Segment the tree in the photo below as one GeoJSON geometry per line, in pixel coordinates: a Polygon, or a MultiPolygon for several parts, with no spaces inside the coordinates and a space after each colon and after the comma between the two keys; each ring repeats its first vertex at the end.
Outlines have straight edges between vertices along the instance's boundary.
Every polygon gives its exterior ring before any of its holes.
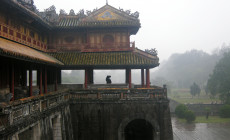
{"type": "Polygon", "coordinates": [[[196,117],[193,111],[189,110],[188,109],[185,113],[185,118],[188,123],[190,123],[196,119],[196,117]]]}
{"type": "Polygon", "coordinates": [[[183,104],[180,104],[176,107],[175,112],[176,116],[179,118],[185,118],[186,113],[188,110],[187,106],[183,104]]]}
{"type": "Polygon", "coordinates": [[[230,118],[230,105],[224,105],[224,106],[220,108],[220,116],[223,118],[230,118]]]}
{"type": "Polygon", "coordinates": [[[201,90],[199,86],[194,82],[192,86],[190,88],[190,92],[192,96],[194,96],[198,94],[199,96],[201,91],[201,90]]]}
{"type": "Polygon", "coordinates": [[[211,94],[214,96],[218,94],[220,94],[220,99],[225,103],[230,104],[230,85],[229,87],[230,79],[230,52],[226,52],[228,53],[225,53],[223,58],[217,63],[213,71],[213,74],[211,74],[207,83],[208,88],[211,94]]]}

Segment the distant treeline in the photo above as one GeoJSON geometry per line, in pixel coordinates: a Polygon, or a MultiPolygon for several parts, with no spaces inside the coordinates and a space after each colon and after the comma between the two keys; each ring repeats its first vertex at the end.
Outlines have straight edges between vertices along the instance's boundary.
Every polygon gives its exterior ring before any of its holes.
{"type": "Polygon", "coordinates": [[[209,75],[212,74],[214,68],[218,61],[222,58],[224,53],[229,51],[230,46],[222,45],[221,49],[217,49],[211,54],[209,54],[203,51],[199,50],[193,50],[180,54],[172,54],[167,61],[166,61],[161,64],[160,65],[158,70],[152,73],[152,77],[151,81],[153,84],[160,85],[164,84],[164,83],[171,87],[178,88],[189,88],[194,82],[198,84],[201,88],[205,87],[209,78],[209,75]]]}

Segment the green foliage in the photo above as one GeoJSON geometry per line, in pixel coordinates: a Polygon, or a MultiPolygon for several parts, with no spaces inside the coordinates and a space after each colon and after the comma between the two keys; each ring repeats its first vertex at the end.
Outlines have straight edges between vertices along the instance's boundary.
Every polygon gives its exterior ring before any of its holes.
{"type": "Polygon", "coordinates": [[[207,86],[210,92],[213,96],[217,94],[220,94],[220,97],[223,102],[226,103],[230,104],[230,85],[229,87],[230,79],[230,52],[226,53],[225,53],[223,58],[217,63],[213,71],[213,74],[211,75],[210,76],[207,83],[207,86]]]}
{"type": "Polygon", "coordinates": [[[201,90],[199,86],[194,82],[192,86],[190,88],[190,92],[192,96],[194,96],[198,94],[199,96],[201,91],[201,90]]]}
{"type": "Polygon", "coordinates": [[[222,107],[221,106],[220,112],[220,116],[223,118],[230,118],[230,105],[226,105],[222,107]]]}
{"type": "Polygon", "coordinates": [[[183,105],[185,104],[181,104],[177,106],[175,110],[175,113],[178,118],[185,118],[186,114],[186,113],[188,110],[187,106],[183,105]]]}
{"type": "Polygon", "coordinates": [[[195,121],[196,117],[193,111],[189,110],[188,109],[185,113],[185,118],[188,123],[189,123],[193,121],[195,121]]]}

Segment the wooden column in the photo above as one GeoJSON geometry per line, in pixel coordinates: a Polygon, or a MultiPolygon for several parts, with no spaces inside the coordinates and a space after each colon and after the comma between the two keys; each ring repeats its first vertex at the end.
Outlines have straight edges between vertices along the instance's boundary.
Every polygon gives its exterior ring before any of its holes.
{"type": "Polygon", "coordinates": [[[146,71],[146,88],[150,88],[150,77],[149,68],[147,68],[146,71]]]}
{"type": "Polygon", "coordinates": [[[58,80],[57,73],[57,68],[55,68],[55,91],[57,91],[57,78],[58,80]]]}
{"type": "Polygon", "coordinates": [[[10,93],[11,91],[13,98],[12,96],[12,101],[14,101],[14,96],[15,98],[14,91],[14,64],[15,63],[11,62],[11,80],[10,93]]]}
{"type": "Polygon", "coordinates": [[[126,69],[125,82],[127,85],[129,82],[129,71],[130,70],[126,69]]]}
{"type": "Polygon", "coordinates": [[[10,74],[9,69],[10,71],[9,64],[6,64],[6,77],[7,75],[6,80],[7,88],[11,87],[10,86],[10,79],[9,81],[10,77],[10,74]]]}
{"type": "Polygon", "coordinates": [[[130,89],[132,85],[131,84],[131,69],[128,69],[129,81],[129,87],[130,89]]]}
{"type": "Polygon", "coordinates": [[[22,86],[25,86],[23,87],[27,86],[27,70],[28,69],[24,68],[22,70],[22,86]]]}
{"type": "Polygon", "coordinates": [[[33,87],[32,82],[32,69],[30,67],[29,72],[29,95],[31,98],[32,94],[33,87]]]}
{"type": "Polygon", "coordinates": [[[93,84],[94,83],[93,74],[93,69],[91,68],[89,69],[88,70],[87,74],[88,78],[88,82],[89,84],[93,84]]]}
{"type": "Polygon", "coordinates": [[[41,96],[42,92],[42,86],[43,88],[42,83],[42,68],[40,68],[39,73],[39,93],[41,96]]]}
{"type": "Polygon", "coordinates": [[[61,69],[58,69],[57,71],[57,75],[58,79],[57,80],[58,84],[61,84],[61,77],[62,73],[61,75],[61,69]]]}
{"type": "Polygon", "coordinates": [[[45,74],[44,81],[44,93],[47,94],[47,69],[45,65],[44,72],[44,76],[45,74]]]}
{"type": "Polygon", "coordinates": [[[143,89],[145,87],[144,82],[144,69],[141,69],[141,83],[143,89]]]}
{"type": "Polygon", "coordinates": [[[85,69],[85,89],[87,89],[88,77],[88,71],[89,70],[85,69]]]}

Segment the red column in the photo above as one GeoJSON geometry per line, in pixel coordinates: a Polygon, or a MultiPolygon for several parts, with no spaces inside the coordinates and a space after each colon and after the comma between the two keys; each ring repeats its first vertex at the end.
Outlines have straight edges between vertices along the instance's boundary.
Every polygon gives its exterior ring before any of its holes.
{"type": "Polygon", "coordinates": [[[32,94],[32,85],[33,87],[32,82],[32,69],[30,67],[29,72],[29,95],[31,98],[32,94]]]}
{"type": "Polygon", "coordinates": [[[126,69],[125,82],[127,85],[129,82],[129,73],[128,69],[126,69]]]}
{"type": "Polygon", "coordinates": [[[129,75],[129,88],[131,88],[131,69],[128,69],[129,73],[128,71],[129,75]]]}
{"type": "Polygon", "coordinates": [[[12,61],[11,68],[11,85],[10,90],[12,94],[13,98],[12,96],[12,101],[14,101],[14,96],[15,98],[14,93],[14,65],[12,61]]]}
{"type": "Polygon", "coordinates": [[[45,66],[45,72],[44,70],[45,74],[45,78],[44,81],[45,79],[44,84],[44,93],[47,94],[47,68],[45,66]]]}
{"type": "Polygon", "coordinates": [[[40,68],[39,73],[39,78],[40,76],[39,81],[39,93],[41,96],[42,92],[42,68],[40,68]]]}
{"type": "Polygon", "coordinates": [[[146,71],[146,88],[150,88],[150,77],[149,68],[147,68],[146,71]]]}
{"type": "Polygon", "coordinates": [[[85,89],[87,89],[88,76],[88,72],[86,68],[85,70],[85,89]]]}
{"type": "Polygon", "coordinates": [[[144,69],[141,69],[141,83],[143,89],[145,87],[144,82],[144,69]]]}
{"type": "Polygon", "coordinates": [[[57,78],[58,80],[57,75],[57,69],[55,69],[55,91],[57,91],[57,78]]]}

